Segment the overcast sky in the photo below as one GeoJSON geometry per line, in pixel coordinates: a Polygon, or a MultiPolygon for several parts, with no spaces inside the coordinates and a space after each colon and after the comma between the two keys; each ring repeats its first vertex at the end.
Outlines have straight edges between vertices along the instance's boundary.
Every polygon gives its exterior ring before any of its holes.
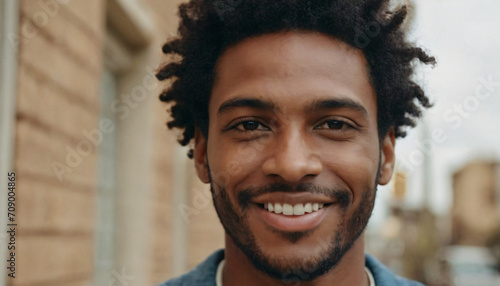
{"type": "MultiPolygon", "coordinates": [[[[462,1],[452,0],[416,0],[416,17],[411,38],[417,42],[437,58],[438,64],[435,68],[422,68],[418,74],[418,81],[424,84],[425,89],[435,106],[425,113],[424,125],[412,130],[407,138],[397,141],[397,154],[399,167],[409,170],[407,204],[414,207],[419,207],[423,203],[424,176],[421,162],[422,146],[424,142],[432,142],[433,151],[430,157],[430,208],[440,215],[449,211],[451,203],[451,174],[474,158],[500,160],[500,1],[491,0],[487,1],[475,0],[462,1]],[[433,133],[438,138],[438,142],[432,140],[433,133]]],[[[389,194],[387,189],[381,188],[373,219],[375,224],[381,221],[386,213],[389,194]]]]}

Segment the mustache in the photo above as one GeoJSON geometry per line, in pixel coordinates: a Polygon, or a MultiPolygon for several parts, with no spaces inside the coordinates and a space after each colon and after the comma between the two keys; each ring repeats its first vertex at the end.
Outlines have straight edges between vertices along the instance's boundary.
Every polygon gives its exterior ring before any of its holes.
{"type": "Polygon", "coordinates": [[[238,203],[242,209],[246,209],[254,198],[264,194],[276,192],[288,192],[292,193],[299,192],[308,192],[314,194],[318,194],[326,196],[336,200],[342,207],[348,206],[351,200],[350,192],[347,189],[338,187],[329,188],[311,183],[302,183],[295,185],[280,182],[276,182],[266,186],[250,187],[243,190],[237,195],[237,199],[238,203]]]}

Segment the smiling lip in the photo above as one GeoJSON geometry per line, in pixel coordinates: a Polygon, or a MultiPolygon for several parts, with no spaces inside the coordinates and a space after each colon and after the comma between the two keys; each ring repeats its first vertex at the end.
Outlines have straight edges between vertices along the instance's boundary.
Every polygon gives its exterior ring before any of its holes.
{"type": "Polygon", "coordinates": [[[335,201],[328,197],[305,192],[301,193],[296,193],[276,192],[274,193],[270,193],[260,196],[253,200],[252,208],[255,213],[257,218],[267,225],[277,230],[291,232],[305,231],[310,230],[318,226],[322,221],[331,207],[335,205],[335,201]],[[307,205],[308,203],[324,205],[323,207],[312,211],[300,212],[302,214],[295,215],[271,212],[263,206],[269,203],[277,203],[283,205],[288,204],[293,206],[299,204],[307,205]]]}
{"type": "Polygon", "coordinates": [[[311,213],[307,213],[303,215],[291,215],[289,216],[281,214],[277,214],[264,209],[264,208],[254,205],[255,212],[257,213],[257,217],[267,225],[275,229],[282,231],[292,232],[305,231],[310,230],[316,227],[320,224],[328,210],[327,206],[317,211],[311,213]]]}
{"type": "Polygon", "coordinates": [[[315,194],[308,192],[298,192],[294,193],[284,192],[274,192],[272,193],[268,193],[258,196],[251,201],[256,204],[275,203],[285,203],[293,205],[301,203],[303,204],[308,203],[316,203],[329,204],[337,202],[330,197],[323,195],[319,194],[315,194]]]}

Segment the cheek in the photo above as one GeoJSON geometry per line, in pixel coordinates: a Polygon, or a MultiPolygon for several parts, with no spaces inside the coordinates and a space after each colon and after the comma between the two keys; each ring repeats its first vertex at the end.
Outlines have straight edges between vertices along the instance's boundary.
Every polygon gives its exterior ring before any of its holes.
{"type": "Polygon", "coordinates": [[[239,183],[243,181],[249,176],[259,170],[259,166],[262,165],[262,155],[264,148],[264,142],[260,142],[257,140],[249,142],[228,142],[224,140],[217,141],[215,140],[208,143],[208,157],[212,178],[213,181],[219,185],[223,186],[228,190],[234,190],[239,183]]]}
{"type": "Polygon", "coordinates": [[[340,179],[351,190],[354,200],[358,199],[360,193],[364,191],[368,188],[372,189],[375,182],[379,159],[378,149],[367,146],[352,144],[346,144],[343,146],[337,146],[337,148],[331,148],[326,152],[324,152],[323,158],[326,158],[324,162],[326,169],[340,179]]]}

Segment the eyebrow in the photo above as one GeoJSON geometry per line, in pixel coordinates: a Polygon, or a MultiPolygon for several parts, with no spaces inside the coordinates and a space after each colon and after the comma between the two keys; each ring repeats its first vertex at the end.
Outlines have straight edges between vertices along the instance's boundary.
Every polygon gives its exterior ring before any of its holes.
{"type": "Polygon", "coordinates": [[[254,98],[235,98],[224,102],[219,108],[217,115],[219,116],[233,109],[240,107],[247,107],[269,111],[275,110],[276,106],[272,102],[254,98]]]}
{"type": "Polygon", "coordinates": [[[304,109],[306,113],[312,113],[323,110],[328,109],[334,109],[347,108],[355,110],[362,114],[366,118],[368,117],[368,113],[365,107],[359,103],[349,98],[341,98],[337,99],[322,99],[314,101],[310,104],[306,105],[304,109]]]}
{"type": "MultiPolygon", "coordinates": [[[[316,100],[309,104],[304,107],[304,111],[307,113],[312,113],[317,112],[322,110],[333,109],[347,108],[355,110],[362,114],[366,118],[368,117],[368,113],[366,109],[359,103],[349,98],[340,98],[336,99],[320,99],[316,100]]],[[[243,97],[244,98],[234,98],[226,101],[222,103],[216,115],[220,116],[225,113],[237,108],[242,107],[246,107],[264,110],[267,111],[279,110],[273,102],[260,99],[243,97]]]]}

